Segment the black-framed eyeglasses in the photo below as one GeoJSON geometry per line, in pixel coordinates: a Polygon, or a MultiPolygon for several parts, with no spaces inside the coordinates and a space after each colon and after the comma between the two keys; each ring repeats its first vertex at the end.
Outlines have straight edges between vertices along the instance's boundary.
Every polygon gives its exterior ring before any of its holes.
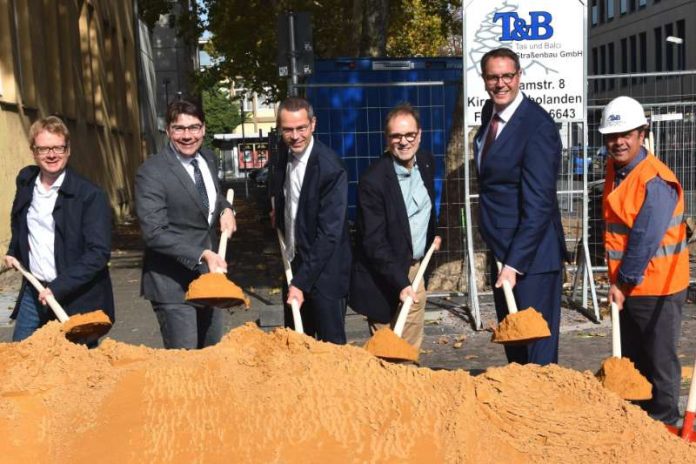
{"type": "Polygon", "coordinates": [[[202,130],[203,126],[202,124],[193,124],[188,126],[176,125],[171,125],[171,131],[175,134],[180,135],[184,133],[188,130],[191,135],[197,135],[202,130]]]}
{"type": "Polygon", "coordinates": [[[505,84],[510,84],[519,73],[518,71],[513,73],[508,73],[497,75],[491,74],[487,74],[483,77],[485,81],[490,84],[494,84],[501,80],[505,84]]]}
{"type": "Polygon", "coordinates": [[[392,133],[388,135],[388,138],[393,142],[399,142],[403,139],[410,143],[415,141],[418,135],[418,132],[409,132],[404,134],[398,133],[392,133]]]}
{"type": "Polygon", "coordinates": [[[283,135],[291,135],[295,133],[304,134],[309,130],[310,126],[308,123],[307,125],[303,125],[293,128],[287,127],[283,127],[282,126],[281,131],[283,135]]]}
{"type": "Polygon", "coordinates": [[[65,154],[68,148],[68,145],[48,146],[39,146],[33,145],[32,149],[35,153],[41,156],[47,156],[51,151],[57,155],[61,155],[65,154]]]}

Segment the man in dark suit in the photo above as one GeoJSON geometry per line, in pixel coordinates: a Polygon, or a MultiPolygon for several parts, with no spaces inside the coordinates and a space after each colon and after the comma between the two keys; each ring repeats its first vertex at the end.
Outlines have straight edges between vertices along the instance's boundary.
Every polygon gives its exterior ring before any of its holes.
{"type": "Polygon", "coordinates": [[[55,316],[47,307],[47,298],[52,294],[69,315],[90,312],[101,308],[114,321],[114,301],[108,266],[111,249],[112,217],[107,195],[103,190],[79,175],[67,166],[70,155],[70,133],[63,121],[54,115],[36,121],[29,130],[31,147],[36,165],[23,168],[17,176],[16,193],[11,212],[11,239],[5,262],[9,267],[18,261],[45,285],[45,290],[39,293],[24,279],[12,317],[16,318],[13,341],[23,340],[55,316]]]}
{"type": "Polygon", "coordinates": [[[145,245],[141,290],[144,297],[150,300],[159,322],[165,348],[197,349],[216,344],[222,336],[224,309],[194,306],[185,301],[185,293],[190,283],[202,274],[211,271],[227,269],[226,258],[215,253],[219,239],[218,228],[231,234],[237,229],[232,207],[220,192],[215,157],[210,151],[201,149],[205,134],[205,121],[203,112],[196,104],[186,101],[175,101],[167,110],[167,131],[170,141],[161,152],[147,159],[138,169],[135,187],[136,207],[145,245]]]}
{"type": "Polygon", "coordinates": [[[475,158],[479,172],[480,215],[480,232],[492,253],[491,274],[494,284],[494,297],[498,319],[502,320],[508,313],[502,290],[502,280],[508,280],[513,288],[519,308],[533,307],[543,315],[549,325],[552,337],[523,346],[505,347],[509,362],[545,364],[557,363],[563,261],[566,255],[564,236],[556,194],[556,184],[559,171],[562,147],[558,131],[550,115],[535,102],[524,97],[519,88],[521,72],[518,56],[510,49],[500,48],[485,53],[481,63],[482,78],[490,98],[484,106],[481,126],[475,138],[475,158]],[[495,260],[503,264],[502,270],[498,273],[495,260]]]}
{"type": "MultiPolygon", "coordinates": [[[[294,298],[300,305],[304,331],[320,340],[340,344],[346,344],[345,325],[346,299],[348,291],[351,254],[347,223],[347,174],[340,158],[328,147],[313,136],[316,120],[312,106],[302,98],[290,97],[279,105],[277,126],[287,149],[280,150],[274,179],[271,184],[274,190],[272,195],[274,207],[272,214],[272,224],[283,232],[293,273],[293,279],[287,290],[287,306],[294,298]]],[[[285,306],[285,325],[293,328],[291,311],[285,306]]]]}
{"type": "Polygon", "coordinates": [[[371,333],[394,322],[398,314],[399,303],[411,296],[414,300],[404,327],[403,338],[418,350],[422,343],[426,297],[425,284],[421,283],[417,292],[413,292],[411,285],[425,252],[434,238],[436,224],[434,182],[434,160],[431,154],[420,149],[421,131],[419,115],[408,103],[396,106],[388,113],[385,123],[385,134],[388,150],[361,175],[358,190],[358,204],[356,254],[351,277],[350,306],[357,312],[367,316],[371,333]]]}

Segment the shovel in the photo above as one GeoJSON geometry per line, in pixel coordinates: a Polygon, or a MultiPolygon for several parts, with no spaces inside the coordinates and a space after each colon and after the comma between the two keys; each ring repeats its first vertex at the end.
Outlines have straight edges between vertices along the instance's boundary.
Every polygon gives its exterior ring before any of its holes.
{"type": "MultiPolygon", "coordinates": [[[[98,310],[83,314],[79,314],[69,317],[53,295],[49,295],[46,299],[48,305],[52,310],[57,318],[63,325],[62,330],[71,342],[89,344],[96,341],[110,330],[112,323],[108,316],[102,310],[98,310]]],[[[19,261],[15,260],[13,265],[34,287],[40,293],[46,289],[38,280],[35,276],[25,269],[19,261]]]]}
{"type": "MultiPolygon", "coordinates": [[[[221,267],[217,269],[211,269],[210,272],[202,275],[190,283],[188,290],[185,297],[186,301],[206,306],[213,306],[223,308],[229,308],[243,304],[248,308],[250,304],[248,299],[244,294],[241,288],[235,284],[226,277],[225,272],[221,267]]],[[[218,254],[224,258],[226,256],[227,244],[231,234],[228,232],[222,231],[218,250],[218,254]]],[[[234,192],[232,188],[227,191],[227,201],[232,204],[234,197],[234,192]]]]}
{"type": "Polygon", "coordinates": [[[621,345],[621,341],[618,305],[612,301],[611,306],[612,334],[612,357],[605,360],[596,375],[604,387],[614,392],[624,399],[634,401],[649,400],[652,396],[652,386],[649,382],[635,367],[633,363],[627,358],[622,358],[621,345]]]}
{"type": "MultiPolygon", "coordinates": [[[[418,350],[405,341],[402,337],[408,314],[413,303],[413,298],[408,296],[401,306],[393,330],[386,328],[380,329],[364,344],[364,349],[376,356],[382,358],[389,360],[400,360],[417,362],[419,355],[418,350]]],[[[426,269],[435,250],[439,249],[441,241],[440,237],[436,236],[431,246],[428,250],[421,263],[411,286],[414,292],[417,292],[423,278],[426,269]]]]}
{"type": "MultiPolygon", "coordinates": [[[[509,313],[494,331],[491,340],[493,342],[505,345],[516,345],[527,344],[541,339],[550,337],[551,335],[548,325],[543,316],[532,307],[519,311],[517,307],[511,285],[506,279],[502,281],[503,290],[509,313]]],[[[498,261],[496,261],[499,272],[502,268],[502,264],[498,261]]]]}
{"type": "MultiPolygon", "coordinates": [[[[289,288],[293,279],[293,275],[289,260],[288,261],[286,247],[282,232],[278,229],[276,229],[278,237],[286,280],[289,288]]],[[[300,311],[300,307],[296,299],[291,299],[291,305],[294,328],[299,333],[304,333],[300,311]]]]}

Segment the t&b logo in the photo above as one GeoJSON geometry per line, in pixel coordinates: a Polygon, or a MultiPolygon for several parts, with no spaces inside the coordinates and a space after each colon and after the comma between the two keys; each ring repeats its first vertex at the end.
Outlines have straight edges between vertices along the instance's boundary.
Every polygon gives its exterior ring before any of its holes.
{"type": "Polygon", "coordinates": [[[554,31],[551,25],[552,16],[549,12],[541,11],[530,12],[529,24],[515,12],[495,13],[493,20],[494,23],[501,19],[502,24],[503,34],[499,39],[502,41],[544,40],[553,36],[554,31]]]}

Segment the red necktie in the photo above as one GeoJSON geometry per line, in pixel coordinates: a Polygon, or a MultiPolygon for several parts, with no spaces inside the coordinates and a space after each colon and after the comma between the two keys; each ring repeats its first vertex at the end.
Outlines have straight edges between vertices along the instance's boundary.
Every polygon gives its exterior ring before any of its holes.
{"type": "Polygon", "coordinates": [[[493,117],[489,125],[488,131],[483,148],[481,152],[481,160],[483,160],[494,141],[496,137],[498,129],[498,123],[500,119],[499,115],[496,113],[493,117]]]}

